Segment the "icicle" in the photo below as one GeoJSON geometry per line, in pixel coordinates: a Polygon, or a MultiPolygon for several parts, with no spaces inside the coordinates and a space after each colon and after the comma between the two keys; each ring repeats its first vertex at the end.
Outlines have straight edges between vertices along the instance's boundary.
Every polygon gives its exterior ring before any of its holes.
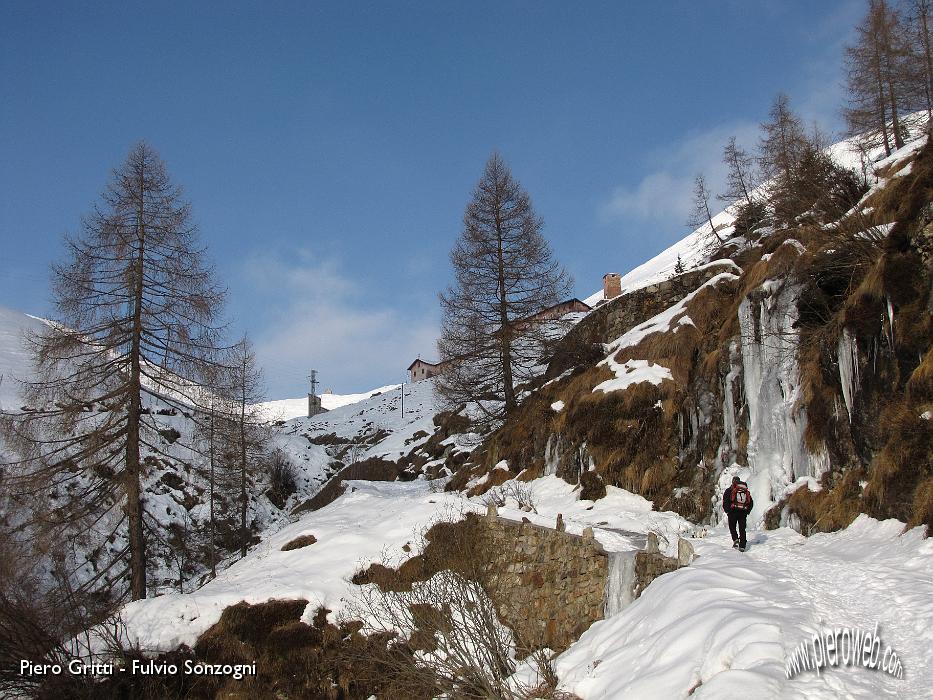
{"type": "Polygon", "coordinates": [[[733,340],[730,344],[730,369],[724,379],[723,422],[725,436],[728,440],[729,448],[734,452],[737,448],[736,420],[733,390],[733,385],[741,369],[741,365],[738,362],[738,345],[733,340]]]}
{"type": "Polygon", "coordinates": [[[559,435],[551,434],[548,438],[545,449],[544,476],[557,475],[560,441],[559,435]]]}
{"type": "Polygon", "coordinates": [[[858,359],[858,348],[857,339],[850,333],[848,329],[844,328],[838,342],[837,350],[840,380],[844,400],[848,414],[850,425],[854,416],[854,401],[860,385],[858,359]]]}
{"type": "Polygon", "coordinates": [[[892,351],[894,350],[894,312],[892,303],[889,297],[886,296],[886,302],[888,318],[888,337],[889,345],[892,351]]]}
{"type": "Polygon", "coordinates": [[[624,610],[633,600],[633,587],[635,572],[635,558],[636,550],[616,552],[609,552],[609,571],[604,596],[604,617],[608,618],[624,610]]]}

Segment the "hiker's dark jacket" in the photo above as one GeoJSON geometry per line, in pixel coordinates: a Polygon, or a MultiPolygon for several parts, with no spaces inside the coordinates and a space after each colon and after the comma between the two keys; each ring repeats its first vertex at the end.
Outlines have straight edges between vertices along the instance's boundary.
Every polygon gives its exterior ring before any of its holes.
{"type": "MultiPolygon", "coordinates": [[[[731,486],[724,491],[722,506],[725,513],[730,513],[731,509],[732,496],[733,486],[731,486]]],[[[750,491],[749,493],[748,507],[745,511],[737,510],[737,513],[742,512],[747,514],[753,509],[754,504],[750,491]]],[[[745,482],[740,482],[747,487],[745,482]]]]}

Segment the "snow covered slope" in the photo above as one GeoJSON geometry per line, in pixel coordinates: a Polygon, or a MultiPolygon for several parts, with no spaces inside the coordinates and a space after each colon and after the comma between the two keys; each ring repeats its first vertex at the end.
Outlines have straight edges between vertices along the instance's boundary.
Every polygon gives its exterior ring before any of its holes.
{"type": "Polygon", "coordinates": [[[310,419],[306,417],[295,418],[281,427],[282,435],[291,440],[295,449],[302,450],[302,438],[307,446],[310,440],[329,435],[336,436],[335,443],[341,445],[358,444],[351,461],[358,461],[371,457],[379,457],[393,460],[409,452],[434,432],[433,418],[437,411],[435,406],[432,380],[426,380],[405,385],[404,408],[403,414],[401,391],[398,386],[384,393],[377,394],[357,402],[339,407],[310,419]]]}
{"type": "Polygon", "coordinates": [[[46,321],[0,305],[0,378],[0,410],[18,409],[20,405],[20,387],[17,380],[29,380],[33,375],[30,354],[24,342],[25,333],[38,331],[46,326],[46,321]]]}
{"type": "MultiPolygon", "coordinates": [[[[285,421],[300,417],[306,417],[308,410],[308,400],[306,396],[301,398],[274,400],[260,403],[255,405],[261,412],[265,419],[271,421],[281,420],[285,421]]],[[[375,395],[395,391],[401,385],[395,384],[380,387],[363,393],[343,394],[324,393],[320,395],[322,407],[328,411],[359,402],[375,395]]]]}
{"type": "MultiPolygon", "coordinates": [[[[692,565],[654,580],[634,603],[604,621],[598,622],[554,662],[563,688],[586,700],[618,698],[866,698],[924,697],[933,683],[933,670],[924,660],[933,638],[933,579],[933,544],[916,529],[903,534],[903,523],[861,517],[845,531],[804,538],[787,528],[751,534],[751,549],[743,555],[734,550],[723,526],[692,542],[699,556],[692,565]],[[784,665],[793,649],[820,628],[848,627],[871,631],[877,621],[882,641],[898,653],[906,672],[902,680],[877,670],[849,667],[803,672],[788,680],[784,665]]],[[[353,573],[388,554],[391,559],[406,559],[402,546],[417,541],[414,533],[438,518],[482,509],[482,503],[455,493],[435,493],[426,482],[403,483],[350,482],[354,488],[332,504],[289,525],[194,594],[172,594],[129,604],[124,611],[128,637],[150,653],[172,649],[181,643],[190,644],[219,618],[223,608],[236,602],[302,598],[310,601],[303,618],[309,621],[320,604],[338,613],[356,588],[349,580],[353,573]],[[318,542],[286,553],[280,548],[298,536],[312,534],[318,542]]],[[[501,516],[552,526],[559,511],[571,533],[592,525],[597,539],[610,552],[632,550],[649,530],[658,533],[663,547],[697,531],[677,514],[653,511],[650,501],[611,486],[606,497],[596,502],[577,500],[572,486],[553,476],[531,481],[537,514],[504,506],[501,516]]]]}
{"type": "MultiPolygon", "coordinates": [[[[179,553],[179,549],[171,540],[172,533],[185,531],[184,544],[195,551],[204,539],[210,517],[208,502],[208,472],[203,445],[203,434],[199,434],[191,414],[151,397],[147,397],[144,433],[143,461],[147,466],[142,479],[145,496],[145,517],[147,525],[157,534],[149,544],[149,578],[152,592],[195,587],[206,573],[205,563],[188,552],[179,553]]],[[[262,536],[289,522],[288,511],[299,502],[316,493],[332,472],[333,460],[324,448],[301,438],[298,447],[289,435],[274,435],[274,441],[288,454],[294,468],[295,493],[276,503],[269,497],[270,479],[263,466],[253,478],[248,495],[250,521],[256,532],[262,536]]],[[[48,322],[0,305],[0,410],[15,412],[22,407],[20,381],[34,378],[29,347],[24,342],[24,334],[43,330],[48,322]]],[[[121,503],[108,500],[105,509],[107,514],[94,524],[69,553],[75,584],[93,579],[110,555],[117,556],[126,542],[124,529],[118,526],[122,515],[121,503]]],[[[28,510],[21,499],[8,499],[6,491],[0,490],[0,516],[8,526],[28,516],[28,510]]],[[[88,482],[83,474],[67,480],[48,496],[53,507],[68,492],[80,493],[88,482]]],[[[216,510],[229,519],[232,507],[233,492],[217,493],[216,510]]],[[[0,462],[13,459],[0,442],[0,462]]],[[[218,470],[230,467],[218,459],[218,470]]],[[[220,558],[229,552],[218,549],[220,558]]],[[[100,418],[107,414],[102,411],[94,415],[100,418]]]]}
{"type": "MultiPolygon", "coordinates": [[[[286,599],[302,598],[310,601],[304,617],[309,621],[320,604],[337,614],[356,587],[348,581],[356,571],[382,560],[383,553],[400,561],[410,556],[401,549],[405,544],[417,542],[416,534],[435,521],[486,509],[481,499],[467,499],[459,492],[435,492],[427,482],[377,482],[353,481],[351,490],[323,509],[305,515],[273,536],[198,591],[183,595],[171,594],[132,603],[123,608],[129,639],[149,652],[170,650],[183,643],[190,645],[219,618],[223,608],[242,600],[256,603],[275,598],[286,599]],[[281,546],[306,533],[316,536],[316,544],[283,553],[281,546]]],[[[607,497],[596,502],[576,500],[572,486],[555,477],[546,477],[533,484],[537,514],[507,507],[499,509],[499,515],[516,520],[527,518],[536,524],[553,526],[558,512],[563,514],[568,531],[579,534],[587,525],[596,525],[596,537],[608,551],[632,550],[636,546],[631,539],[652,530],[661,534],[663,543],[676,542],[677,536],[692,531],[694,527],[675,514],[652,512],[650,501],[611,486],[607,497]]]]}

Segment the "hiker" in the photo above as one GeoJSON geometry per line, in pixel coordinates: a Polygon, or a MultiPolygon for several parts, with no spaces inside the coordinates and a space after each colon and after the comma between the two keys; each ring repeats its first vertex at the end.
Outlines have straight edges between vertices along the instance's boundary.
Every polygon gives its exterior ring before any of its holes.
{"type": "Polygon", "coordinates": [[[732,484],[723,494],[723,510],[727,514],[729,528],[733,541],[733,548],[737,548],[743,553],[747,547],[746,530],[746,519],[753,506],[753,500],[746,482],[742,481],[736,475],[732,480],[732,484]],[[738,524],[738,535],[736,530],[738,524]]]}

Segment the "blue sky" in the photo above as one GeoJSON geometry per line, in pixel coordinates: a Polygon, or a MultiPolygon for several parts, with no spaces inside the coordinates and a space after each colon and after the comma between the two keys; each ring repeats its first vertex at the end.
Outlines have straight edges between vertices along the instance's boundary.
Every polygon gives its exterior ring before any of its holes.
{"type": "Polygon", "coordinates": [[[598,289],[605,271],[625,272],[684,235],[693,175],[702,170],[714,184],[721,178],[720,151],[730,134],[751,147],[775,93],[786,90],[799,112],[833,134],[841,130],[841,49],[864,10],[863,0],[788,1],[363,3],[259,2],[140,3],[0,2],[0,304],[36,314],[49,314],[48,263],[62,255],[61,236],[74,231],[134,142],[145,138],[160,152],[175,180],[184,187],[218,273],[229,290],[228,312],[234,332],[248,331],[258,349],[271,399],[303,394],[308,367],[319,369],[324,385],[342,394],[401,380],[415,354],[431,357],[440,317],[436,295],[452,278],[447,255],[458,234],[462,212],[490,152],[498,148],[531,195],[557,256],[574,276],[580,298],[598,289]]]}

